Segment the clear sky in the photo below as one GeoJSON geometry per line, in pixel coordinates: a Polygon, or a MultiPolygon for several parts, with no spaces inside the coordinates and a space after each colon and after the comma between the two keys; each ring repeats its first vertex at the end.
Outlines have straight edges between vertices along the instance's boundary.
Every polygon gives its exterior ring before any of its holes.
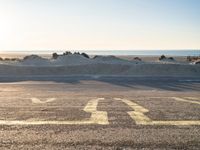
{"type": "Polygon", "coordinates": [[[44,50],[48,49],[53,50],[71,49],[83,50],[87,49],[98,50],[116,50],[161,49],[200,49],[200,0],[0,0],[0,50],[44,50]]]}

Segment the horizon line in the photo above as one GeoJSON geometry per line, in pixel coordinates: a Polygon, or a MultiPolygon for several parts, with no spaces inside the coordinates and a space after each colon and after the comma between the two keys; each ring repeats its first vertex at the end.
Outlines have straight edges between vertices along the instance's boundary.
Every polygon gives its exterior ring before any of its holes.
{"type": "Polygon", "coordinates": [[[0,52],[15,52],[19,51],[23,52],[30,51],[46,51],[44,52],[53,51],[199,51],[200,49],[200,48],[198,49],[45,49],[41,50],[37,49],[19,50],[0,50],[0,52]]]}

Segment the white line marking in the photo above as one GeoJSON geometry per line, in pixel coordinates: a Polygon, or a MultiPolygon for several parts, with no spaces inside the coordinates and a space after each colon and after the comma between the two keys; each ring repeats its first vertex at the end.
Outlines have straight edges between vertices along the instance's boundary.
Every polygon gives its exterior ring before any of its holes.
{"type": "Polygon", "coordinates": [[[191,100],[187,100],[182,98],[176,97],[172,97],[174,100],[179,101],[190,103],[197,104],[199,104],[200,106],[200,102],[195,101],[191,100]]]}
{"type": "MultiPolygon", "coordinates": [[[[0,108],[81,108],[84,106],[30,106],[32,105],[28,106],[27,105],[25,106],[15,106],[11,105],[13,106],[0,106],[0,108]]],[[[101,106],[101,108],[127,108],[127,106],[101,106]]]]}
{"type": "Polygon", "coordinates": [[[47,100],[45,101],[41,101],[40,99],[36,98],[31,98],[32,103],[38,104],[42,104],[51,102],[56,100],[56,98],[47,98],[47,100]]]}
{"type": "Polygon", "coordinates": [[[100,100],[104,100],[104,98],[99,98],[97,99],[96,99],[89,101],[87,105],[84,109],[85,112],[89,112],[92,113],[91,116],[90,121],[95,124],[109,124],[108,119],[107,112],[103,111],[97,111],[97,107],[99,99],[100,100]]]}
{"type": "MultiPolygon", "coordinates": [[[[200,98],[194,97],[183,97],[185,98],[187,98],[183,100],[185,101],[183,102],[186,102],[189,101],[187,102],[191,101],[191,103],[198,101],[200,100],[200,98]],[[186,100],[189,99],[191,100],[186,100]],[[193,102],[193,100],[194,100],[194,101],[193,102]]],[[[161,99],[165,99],[163,98],[170,99],[174,99],[174,97],[147,97],[147,99],[159,99],[157,100],[161,99]]],[[[144,97],[139,97],[142,98],[144,97]]],[[[183,98],[179,98],[182,99],[183,99],[183,98]]],[[[182,101],[181,99],[180,101],[182,101]]],[[[177,98],[178,98],[178,97],[177,96],[177,98]]],[[[198,103],[199,102],[197,102],[197,103],[198,103]]]]}
{"type": "Polygon", "coordinates": [[[181,125],[200,125],[200,121],[199,120],[195,121],[191,120],[190,122],[189,120],[187,121],[183,120],[185,121],[155,121],[151,119],[147,116],[144,114],[150,111],[149,110],[139,105],[138,104],[126,99],[116,98],[113,99],[118,100],[119,100],[125,103],[133,109],[135,111],[129,111],[128,113],[133,120],[135,120],[136,124],[143,125],[178,125],[176,126],[181,125]]]}
{"type": "Polygon", "coordinates": [[[184,98],[195,100],[199,101],[200,99],[200,98],[194,97],[186,97],[184,98]]]}
{"type": "Polygon", "coordinates": [[[109,124],[108,119],[107,112],[103,111],[97,111],[97,107],[99,100],[104,100],[104,98],[96,98],[98,99],[93,99],[89,101],[87,105],[85,106],[84,111],[91,113],[91,117],[89,119],[85,119],[78,121],[31,121],[23,120],[25,121],[13,120],[12,121],[6,120],[0,120],[0,125],[75,125],[92,124],[98,124],[105,125],[109,124]]]}
{"type": "Polygon", "coordinates": [[[115,100],[119,100],[125,103],[133,109],[135,110],[133,111],[129,111],[128,113],[132,118],[133,119],[135,120],[136,124],[147,124],[147,123],[152,121],[150,118],[143,114],[148,112],[150,111],[145,108],[129,100],[125,99],[118,98],[114,98],[115,100]]]}

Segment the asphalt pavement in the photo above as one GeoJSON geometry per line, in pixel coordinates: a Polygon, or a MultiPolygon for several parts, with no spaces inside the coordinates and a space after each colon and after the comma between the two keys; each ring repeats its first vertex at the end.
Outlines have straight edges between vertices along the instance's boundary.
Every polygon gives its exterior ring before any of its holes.
{"type": "Polygon", "coordinates": [[[67,76],[47,77],[43,76],[33,77],[0,77],[0,149],[128,149],[200,149],[200,78],[186,77],[131,77],[85,76],[67,76]]]}

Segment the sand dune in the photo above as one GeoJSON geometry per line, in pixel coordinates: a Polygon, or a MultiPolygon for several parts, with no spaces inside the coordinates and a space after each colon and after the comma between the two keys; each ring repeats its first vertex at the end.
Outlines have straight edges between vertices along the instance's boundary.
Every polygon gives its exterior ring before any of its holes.
{"type": "Polygon", "coordinates": [[[60,56],[56,59],[46,59],[39,57],[31,57],[25,60],[13,62],[12,63],[6,62],[0,64],[0,76],[24,76],[29,75],[27,76],[38,75],[122,75],[143,76],[200,76],[200,65],[184,64],[180,64],[175,61],[172,63],[149,62],[151,63],[133,60],[126,60],[112,56],[99,56],[95,58],[91,58],[89,59],[81,55],[74,54],[72,55],[60,56]]]}

